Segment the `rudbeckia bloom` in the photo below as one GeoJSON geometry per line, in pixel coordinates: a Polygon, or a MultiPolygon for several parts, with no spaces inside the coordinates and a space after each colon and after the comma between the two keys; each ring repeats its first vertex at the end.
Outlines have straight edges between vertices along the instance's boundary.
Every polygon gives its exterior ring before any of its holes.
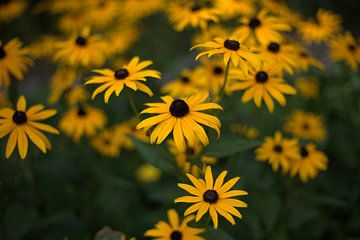
{"type": "Polygon", "coordinates": [[[108,129],[101,131],[100,133],[93,137],[92,141],[91,142],[92,147],[99,153],[104,156],[112,158],[118,157],[120,153],[120,145],[116,138],[115,139],[115,134],[112,130],[108,129]]]}
{"type": "Polygon", "coordinates": [[[146,119],[142,121],[137,125],[137,129],[150,128],[156,125],[156,126],[152,131],[150,137],[150,143],[154,143],[161,144],[172,131],[173,133],[173,137],[176,145],[180,151],[185,152],[187,144],[193,147],[198,140],[204,145],[209,145],[209,140],[204,129],[200,124],[207,126],[214,129],[220,136],[220,128],[221,124],[218,118],[209,114],[203,113],[201,111],[213,109],[223,110],[221,106],[215,103],[204,103],[209,94],[205,92],[201,92],[199,93],[183,99],[175,99],[169,96],[165,96],[161,98],[165,103],[147,103],[148,108],[142,111],[141,114],[147,113],[152,114],[156,114],[158,115],[146,119]]]}
{"type": "Polygon", "coordinates": [[[182,202],[193,204],[185,211],[184,216],[197,212],[195,220],[196,222],[200,220],[206,212],[209,212],[215,228],[216,230],[218,227],[218,213],[235,226],[235,221],[232,216],[233,215],[241,219],[243,217],[235,207],[247,208],[247,204],[244,202],[231,197],[247,195],[248,193],[242,190],[230,190],[238,181],[240,177],[235,177],[224,183],[224,180],[227,174],[227,171],[223,171],[217,178],[214,183],[212,171],[210,166],[208,166],[205,171],[205,179],[198,179],[189,173],[187,176],[194,186],[189,185],[187,184],[179,183],[178,186],[191,194],[193,196],[185,196],[175,199],[175,203],[182,202]]]}
{"type": "Polygon", "coordinates": [[[197,235],[206,231],[205,229],[199,228],[193,228],[188,226],[188,223],[192,221],[195,218],[192,215],[187,217],[182,221],[180,223],[179,215],[174,209],[170,209],[167,213],[170,225],[163,221],[158,222],[155,226],[155,228],[147,231],[143,234],[147,237],[150,237],[157,240],[203,240],[205,239],[197,235]]]}
{"type": "Polygon", "coordinates": [[[295,110],[291,115],[286,121],[284,125],[284,130],[292,134],[296,137],[310,140],[321,141],[325,139],[327,134],[324,125],[323,121],[320,115],[318,115],[300,110],[295,110]]]}
{"type": "Polygon", "coordinates": [[[99,69],[92,71],[101,75],[99,76],[93,76],[88,79],[85,83],[86,85],[91,84],[102,84],[93,93],[92,97],[93,99],[100,93],[105,91],[104,98],[105,103],[108,103],[111,95],[115,92],[115,95],[118,96],[125,86],[130,88],[135,91],[139,90],[151,96],[153,95],[151,89],[141,82],[145,82],[147,77],[151,77],[159,79],[161,78],[159,72],[155,70],[143,69],[152,64],[152,61],[142,61],[141,63],[139,57],[133,57],[128,64],[119,69],[115,71],[108,69],[99,69]]]}
{"type": "Polygon", "coordinates": [[[349,65],[354,71],[358,69],[358,64],[360,64],[360,47],[359,40],[355,38],[354,38],[350,32],[347,32],[343,35],[341,35],[331,40],[330,40],[329,44],[330,50],[330,58],[336,61],[342,60],[349,65]]]}
{"type": "Polygon", "coordinates": [[[248,16],[253,14],[255,10],[255,5],[253,1],[251,0],[215,0],[214,3],[214,7],[219,10],[220,14],[221,12],[221,17],[225,19],[229,19],[235,17],[239,15],[244,15],[248,16]]]}
{"type": "Polygon", "coordinates": [[[334,14],[331,12],[323,9],[319,9],[316,16],[315,20],[308,20],[299,24],[298,30],[304,40],[310,42],[320,43],[327,40],[333,36],[341,30],[341,20],[339,16],[334,14]]]}
{"type": "Polygon", "coordinates": [[[32,106],[27,111],[27,105],[25,97],[22,96],[18,99],[16,111],[10,108],[4,108],[0,110],[0,139],[4,138],[5,136],[9,134],[9,136],[6,147],[6,158],[9,158],[17,145],[19,154],[21,159],[25,159],[28,151],[28,138],[32,142],[44,153],[51,148],[51,144],[49,140],[41,131],[43,131],[54,134],[59,134],[58,130],[46,124],[39,122],[39,121],[48,119],[55,115],[57,111],[53,109],[44,110],[44,106],[40,104],[32,106]]]}
{"type": "Polygon", "coordinates": [[[98,28],[102,29],[110,25],[118,16],[120,9],[120,2],[119,2],[115,0],[103,0],[101,1],[95,1],[96,3],[85,12],[85,16],[84,17],[89,25],[95,27],[93,28],[98,28]]]}
{"type": "Polygon", "coordinates": [[[32,63],[32,60],[26,56],[27,50],[22,48],[22,44],[20,40],[16,39],[13,39],[6,44],[4,46],[0,40],[0,86],[8,87],[10,83],[10,75],[14,76],[18,80],[22,80],[29,67],[32,63]]]}
{"type": "Polygon", "coordinates": [[[296,95],[296,89],[286,83],[283,78],[281,73],[268,65],[264,65],[262,68],[252,69],[248,76],[240,78],[238,82],[234,82],[231,87],[231,91],[244,90],[245,91],[242,97],[242,102],[244,103],[248,102],[253,98],[257,107],[261,107],[263,99],[265,103],[270,112],[273,112],[274,108],[273,98],[283,106],[287,105],[286,104],[286,100],[284,94],[292,95],[296,95]]]}
{"type": "Polygon", "coordinates": [[[306,77],[302,78],[297,78],[295,81],[295,85],[301,95],[305,98],[309,99],[318,97],[319,93],[319,83],[316,78],[306,77]]]}
{"type": "Polygon", "coordinates": [[[83,135],[90,137],[94,136],[96,133],[96,131],[103,128],[107,122],[107,119],[105,115],[102,110],[97,109],[88,105],[80,105],[82,106],[72,108],[65,113],[60,120],[59,125],[60,129],[67,135],[73,138],[74,142],[78,142],[83,135]]]}
{"type": "Polygon", "coordinates": [[[135,147],[132,138],[136,138],[136,139],[144,142],[148,142],[149,138],[146,134],[146,130],[138,130],[137,131],[136,126],[139,122],[138,118],[132,118],[132,119],[116,125],[113,127],[115,135],[116,141],[118,141],[122,147],[130,151],[134,149],[135,147]]]}
{"type": "Polygon", "coordinates": [[[20,16],[22,14],[26,7],[26,1],[22,0],[3,0],[1,1],[0,2],[0,22],[9,22],[20,16]]]}
{"type": "Polygon", "coordinates": [[[105,60],[105,51],[108,46],[99,36],[95,35],[91,36],[90,33],[90,28],[83,28],[79,35],[75,35],[66,40],[62,41],[58,41],[55,45],[55,49],[54,60],[61,62],[74,67],[82,67],[99,66],[103,64],[105,60]]]}
{"type": "Polygon", "coordinates": [[[311,143],[304,146],[300,147],[299,151],[301,157],[292,161],[290,167],[290,173],[292,177],[299,175],[301,181],[306,182],[310,179],[314,178],[318,175],[319,171],[324,171],[327,169],[328,159],[326,155],[323,152],[316,150],[316,145],[311,143]]]}
{"type": "Polygon", "coordinates": [[[298,139],[288,139],[283,137],[280,131],[277,131],[273,137],[269,136],[265,138],[264,143],[260,147],[256,149],[255,154],[256,152],[256,160],[261,161],[268,161],[272,166],[273,171],[278,171],[280,165],[284,172],[288,172],[290,166],[291,160],[300,158],[299,151],[298,139]]]}
{"type": "Polygon", "coordinates": [[[194,28],[199,27],[203,29],[207,28],[208,21],[219,22],[218,11],[214,8],[210,7],[201,1],[197,1],[177,2],[173,1],[175,2],[171,3],[167,10],[168,12],[170,22],[175,25],[175,31],[183,31],[188,25],[194,28]]]}
{"type": "Polygon", "coordinates": [[[196,45],[190,49],[201,48],[209,49],[199,53],[196,57],[197,61],[201,56],[206,55],[209,57],[219,54],[223,55],[223,59],[226,66],[231,61],[235,67],[239,66],[243,73],[247,75],[248,71],[249,65],[255,67],[259,67],[261,63],[259,57],[255,54],[250,51],[248,47],[241,43],[237,38],[233,37],[226,39],[218,37],[211,41],[206,42],[202,44],[196,45]]]}
{"type": "Polygon", "coordinates": [[[243,17],[240,21],[242,25],[235,30],[234,35],[238,38],[240,42],[245,42],[254,43],[258,42],[263,45],[271,41],[281,41],[282,37],[281,32],[290,31],[291,27],[280,18],[274,16],[270,16],[266,10],[261,10],[256,16],[251,18],[247,17],[243,17]]]}
{"type": "Polygon", "coordinates": [[[324,70],[324,65],[319,61],[312,56],[310,52],[305,49],[304,47],[300,46],[296,46],[295,48],[297,56],[297,61],[296,59],[297,66],[300,70],[304,71],[308,71],[311,65],[312,66],[316,67],[322,70],[324,70]]]}

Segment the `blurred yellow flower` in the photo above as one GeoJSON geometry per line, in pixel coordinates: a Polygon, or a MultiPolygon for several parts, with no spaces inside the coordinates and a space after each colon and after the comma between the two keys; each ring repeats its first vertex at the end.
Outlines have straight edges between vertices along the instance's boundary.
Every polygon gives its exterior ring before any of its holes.
{"type": "Polygon", "coordinates": [[[310,77],[305,77],[301,78],[297,78],[295,81],[295,85],[296,87],[299,91],[300,95],[301,95],[306,98],[310,99],[311,98],[317,98],[319,94],[319,84],[316,78],[310,77]]]}
{"type": "Polygon", "coordinates": [[[296,46],[295,51],[296,49],[297,59],[296,61],[298,69],[304,71],[308,71],[311,65],[312,66],[316,67],[322,70],[324,70],[325,66],[319,61],[313,57],[309,51],[304,47],[300,46],[296,46]]]}
{"type": "Polygon", "coordinates": [[[98,134],[93,137],[91,141],[91,146],[98,152],[102,155],[107,157],[114,158],[118,157],[120,154],[120,145],[118,141],[116,141],[115,135],[113,131],[110,129],[105,129],[107,130],[103,130],[98,134]]]}
{"type": "Polygon", "coordinates": [[[146,130],[138,130],[137,131],[136,126],[139,122],[138,118],[133,118],[129,120],[119,124],[117,124],[113,127],[115,135],[116,140],[121,144],[121,146],[128,150],[132,150],[136,147],[135,146],[131,137],[136,138],[136,139],[144,142],[148,142],[149,138],[146,134],[146,130]]]}
{"type": "Polygon", "coordinates": [[[358,65],[360,64],[360,45],[359,43],[360,39],[356,39],[350,32],[346,32],[345,34],[335,37],[337,38],[331,39],[329,42],[330,54],[331,59],[335,61],[343,61],[346,63],[355,71],[358,69],[358,65]]]}
{"type": "Polygon", "coordinates": [[[161,177],[161,172],[159,169],[148,163],[144,163],[146,164],[143,164],[137,169],[135,173],[135,177],[138,181],[146,183],[150,183],[158,181],[161,177]]]}
{"type": "Polygon", "coordinates": [[[2,0],[0,3],[0,23],[3,22],[7,23],[15,19],[21,15],[24,11],[27,5],[27,2],[24,0],[2,0]]]}
{"type": "Polygon", "coordinates": [[[215,0],[214,3],[214,7],[219,10],[221,17],[225,19],[228,19],[239,16],[248,16],[254,14],[255,10],[255,5],[254,1],[250,0],[215,0]]]}
{"type": "Polygon", "coordinates": [[[259,131],[257,128],[249,126],[245,124],[231,124],[230,127],[231,132],[243,135],[245,138],[250,139],[254,139],[258,137],[259,135],[259,131]]]}

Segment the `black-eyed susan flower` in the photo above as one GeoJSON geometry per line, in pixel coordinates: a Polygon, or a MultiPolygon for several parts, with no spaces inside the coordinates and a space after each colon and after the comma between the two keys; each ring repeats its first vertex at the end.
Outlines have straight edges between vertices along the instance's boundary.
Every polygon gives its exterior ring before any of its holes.
{"type": "Polygon", "coordinates": [[[305,98],[309,99],[313,98],[317,98],[319,94],[319,83],[317,79],[313,77],[304,77],[300,78],[297,78],[295,81],[295,86],[299,93],[299,94],[305,98]]]}
{"type": "Polygon", "coordinates": [[[135,177],[137,181],[146,183],[150,183],[158,181],[161,177],[162,174],[160,169],[159,169],[152,165],[148,163],[144,163],[136,169],[135,173],[135,177]]]}
{"type": "Polygon", "coordinates": [[[194,1],[178,2],[174,1],[169,5],[167,9],[169,17],[170,22],[174,25],[176,31],[183,31],[186,27],[190,26],[193,28],[199,27],[203,29],[207,27],[209,21],[215,22],[219,22],[218,10],[206,4],[205,1],[194,1]]]}
{"type": "Polygon", "coordinates": [[[135,146],[132,139],[130,138],[134,138],[136,139],[144,142],[148,142],[149,138],[146,134],[146,130],[138,130],[137,131],[136,126],[139,122],[138,118],[133,118],[129,120],[119,124],[116,124],[113,128],[115,135],[115,137],[122,147],[130,151],[134,149],[136,147],[135,146]]]}
{"type": "Polygon", "coordinates": [[[263,45],[267,44],[269,42],[273,41],[277,42],[282,40],[281,32],[291,31],[291,27],[284,21],[281,18],[269,15],[269,13],[265,10],[261,10],[256,16],[252,17],[242,17],[240,21],[242,25],[235,30],[234,35],[238,38],[240,42],[244,42],[249,44],[253,44],[257,42],[263,45]]]}
{"type": "Polygon", "coordinates": [[[311,53],[304,47],[300,46],[296,46],[295,49],[295,50],[297,53],[297,58],[296,63],[298,68],[303,71],[307,72],[309,70],[310,66],[313,66],[319,69],[324,70],[324,66],[320,61],[313,57],[311,53]]]}
{"type": "Polygon", "coordinates": [[[9,158],[17,145],[17,148],[21,159],[25,159],[28,152],[28,138],[32,142],[45,154],[51,148],[51,144],[49,140],[41,131],[42,131],[54,134],[59,134],[58,130],[51,126],[40,122],[39,121],[45,120],[54,116],[58,112],[53,109],[44,110],[44,106],[40,104],[32,106],[28,110],[25,97],[21,96],[18,100],[16,110],[9,108],[0,109],[0,140],[6,136],[9,135],[6,147],[6,158],[9,158]]]}
{"type": "Polygon", "coordinates": [[[214,3],[214,7],[219,10],[221,17],[225,19],[229,19],[238,16],[247,16],[252,15],[255,11],[255,5],[253,1],[251,0],[215,0],[214,3]]]}
{"type": "Polygon", "coordinates": [[[75,142],[79,141],[83,135],[90,137],[94,136],[98,130],[102,129],[105,125],[107,123],[107,119],[103,111],[93,107],[86,105],[82,104],[81,106],[77,107],[73,107],[66,112],[61,118],[59,124],[60,129],[68,136],[72,137],[75,142]]]}
{"type": "Polygon", "coordinates": [[[118,157],[120,154],[120,144],[115,137],[115,132],[110,129],[104,129],[106,130],[102,130],[99,134],[95,135],[91,141],[91,145],[96,151],[102,155],[107,157],[114,158],[118,157]]]}
{"type": "Polygon", "coordinates": [[[195,220],[196,222],[200,220],[205,213],[209,212],[215,228],[216,230],[218,227],[218,213],[233,225],[235,225],[235,221],[232,216],[235,216],[241,219],[242,217],[241,213],[235,207],[246,208],[247,204],[244,202],[231,197],[248,195],[247,191],[240,190],[230,190],[238,181],[241,177],[235,177],[224,183],[224,180],[227,174],[227,171],[223,171],[214,182],[212,171],[210,166],[208,166],[205,171],[205,179],[199,179],[190,174],[186,174],[193,186],[187,184],[179,183],[178,186],[191,194],[191,196],[185,196],[175,199],[175,203],[182,202],[193,204],[184,212],[184,216],[197,212],[195,220]]]}
{"type": "Polygon", "coordinates": [[[22,47],[22,42],[16,38],[11,40],[5,45],[0,41],[0,86],[8,87],[10,83],[10,75],[14,77],[18,80],[22,80],[29,67],[32,63],[32,61],[27,55],[27,50],[22,47]]]}
{"type": "Polygon", "coordinates": [[[90,28],[86,27],[81,30],[80,34],[71,36],[71,37],[65,40],[56,42],[55,47],[54,60],[75,67],[84,67],[99,66],[103,64],[105,60],[105,51],[108,46],[105,41],[102,40],[100,36],[96,35],[90,35],[90,28]]]}
{"type": "Polygon", "coordinates": [[[95,4],[92,6],[85,12],[84,17],[87,23],[88,24],[96,29],[102,29],[108,26],[115,21],[116,17],[118,17],[118,16],[120,9],[120,2],[115,0],[103,0],[99,1],[95,1],[95,4]]]}
{"type": "Polygon", "coordinates": [[[300,154],[300,158],[291,161],[290,169],[290,173],[292,177],[299,175],[301,181],[306,182],[310,179],[314,178],[318,175],[319,171],[324,171],[327,169],[328,159],[326,155],[322,152],[317,150],[315,144],[310,143],[306,145],[299,148],[300,154]]]}
{"type": "Polygon", "coordinates": [[[21,15],[25,9],[27,5],[26,1],[24,0],[1,0],[0,3],[0,22],[9,22],[15,19],[21,15]]]}
{"type": "Polygon", "coordinates": [[[205,229],[199,228],[194,228],[187,225],[194,219],[193,215],[187,217],[180,221],[178,213],[174,209],[170,209],[167,213],[169,221],[168,223],[161,221],[156,224],[154,229],[149,229],[151,230],[146,231],[144,235],[153,239],[160,240],[205,240],[201,237],[198,235],[206,231],[205,229]]]}
{"type": "Polygon", "coordinates": [[[299,152],[299,145],[297,139],[288,139],[283,137],[280,131],[277,131],[273,137],[267,136],[264,141],[264,142],[260,147],[256,149],[255,154],[256,152],[256,160],[261,161],[267,161],[271,164],[273,171],[277,172],[280,166],[284,172],[288,172],[290,167],[291,161],[300,157],[299,152]]]}
{"type": "Polygon", "coordinates": [[[152,61],[140,61],[139,57],[133,57],[129,62],[121,68],[114,71],[110,69],[99,69],[92,71],[101,75],[99,75],[90,77],[85,83],[86,85],[91,84],[101,84],[93,93],[92,97],[93,99],[99,94],[105,91],[104,98],[104,102],[108,104],[110,96],[114,93],[118,97],[125,86],[130,88],[135,91],[139,90],[151,96],[153,95],[151,89],[141,82],[145,82],[147,77],[151,77],[161,79],[160,72],[155,70],[145,69],[147,67],[151,65],[152,61]]]}
{"type": "Polygon", "coordinates": [[[341,18],[338,16],[327,10],[319,9],[315,19],[310,19],[299,24],[298,30],[303,40],[316,43],[320,43],[327,40],[332,37],[336,34],[341,30],[341,18]]]}
{"type": "Polygon", "coordinates": [[[257,107],[261,107],[263,100],[271,113],[274,109],[273,97],[280,105],[285,106],[286,104],[286,100],[284,94],[292,95],[296,95],[296,89],[285,82],[282,75],[279,71],[275,69],[271,66],[266,64],[263,67],[255,69],[251,69],[251,71],[247,77],[239,78],[239,81],[232,84],[231,89],[232,91],[245,90],[241,100],[244,103],[248,102],[253,99],[257,107]]]}
{"type": "Polygon", "coordinates": [[[215,103],[205,103],[209,95],[207,92],[202,92],[183,99],[175,99],[169,96],[165,96],[161,98],[164,103],[147,103],[148,108],[142,111],[141,114],[157,114],[157,116],[150,117],[142,121],[137,125],[137,129],[147,129],[156,126],[152,131],[150,137],[150,143],[161,144],[172,131],[173,133],[173,138],[178,149],[184,153],[186,150],[186,146],[194,146],[198,140],[204,145],[208,145],[209,141],[208,137],[202,125],[212,128],[220,135],[220,128],[221,124],[218,118],[209,114],[203,113],[201,111],[216,109],[222,110],[221,106],[215,103]]]}
{"type": "Polygon", "coordinates": [[[230,64],[230,60],[236,68],[238,65],[242,71],[246,74],[248,73],[249,66],[255,67],[259,67],[261,64],[260,59],[257,54],[252,53],[249,48],[243,44],[235,37],[231,37],[226,39],[220,37],[216,37],[213,41],[209,41],[202,44],[196,45],[191,49],[195,49],[196,48],[207,49],[200,53],[196,57],[197,61],[201,56],[206,55],[209,57],[220,54],[223,55],[223,58],[225,65],[230,64]]]}
{"type": "Polygon", "coordinates": [[[138,38],[140,34],[139,32],[139,28],[136,24],[132,23],[122,23],[117,25],[116,26],[111,28],[111,31],[107,33],[105,37],[109,43],[110,43],[111,47],[106,49],[107,54],[111,56],[115,55],[124,54],[132,45],[138,38]],[[119,32],[121,32],[120,36],[119,32]]]}
{"type": "Polygon", "coordinates": [[[345,34],[338,36],[335,38],[329,41],[330,55],[331,59],[335,61],[343,61],[349,65],[352,69],[353,70],[357,70],[360,63],[360,45],[359,43],[360,39],[356,39],[350,32],[346,32],[345,34]]]}

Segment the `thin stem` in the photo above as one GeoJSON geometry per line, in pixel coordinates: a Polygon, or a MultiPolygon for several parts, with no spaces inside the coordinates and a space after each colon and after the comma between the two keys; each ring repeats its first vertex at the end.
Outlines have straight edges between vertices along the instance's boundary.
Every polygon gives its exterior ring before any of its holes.
{"type": "Polygon", "coordinates": [[[127,95],[132,109],[136,117],[138,118],[139,112],[137,108],[131,93],[127,92],[127,95]]]}
{"type": "Polygon", "coordinates": [[[224,81],[223,85],[220,91],[220,99],[222,99],[225,91],[226,85],[228,80],[228,76],[230,67],[230,59],[229,59],[226,66],[224,81]]]}

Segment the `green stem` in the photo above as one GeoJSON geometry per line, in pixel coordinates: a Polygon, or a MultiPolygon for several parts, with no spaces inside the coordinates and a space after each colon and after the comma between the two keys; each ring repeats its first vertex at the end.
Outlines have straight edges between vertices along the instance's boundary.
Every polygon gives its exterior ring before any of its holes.
{"type": "Polygon", "coordinates": [[[229,59],[226,66],[224,81],[223,85],[220,91],[220,99],[222,99],[225,91],[226,86],[228,79],[229,72],[230,66],[230,59],[229,59]]]}
{"type": "Polygon", "coordinates": [[[139,112],[137,108],[131,93],[127,92],[127,95],[132,109],[136,117],[138,118],[139,112]]]}

